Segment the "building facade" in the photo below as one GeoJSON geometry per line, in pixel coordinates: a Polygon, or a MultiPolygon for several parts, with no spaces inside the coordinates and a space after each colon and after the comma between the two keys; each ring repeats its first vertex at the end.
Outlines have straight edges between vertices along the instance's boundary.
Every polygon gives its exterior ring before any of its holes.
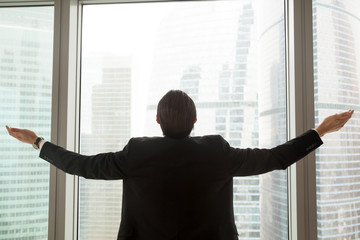
{"type": "MultiPolygon", "coordinates": [[[[41,136],[50,140],[51,108],[52,73],[53,31],[53,7],[26,7],[22,8],[0,8],[0,122],[1,126],[9,125],[14,127],[34,129],[41,136]]],[[[28,145],[23,144],[11,138],[4,132],[0,137],[1,152],[0,157],[0,239],[48,239],[49,178],[49,164],[38,158],[38,152],[28,145]]]]}
{"type": "Polygon", "coordinates": [[[360,64],[360,1],[346,1],[314,0],[313,5],[313,33],[314,55],[315,115],[316,124],[320,123],[325,116],[355,108],[355,113],[349,124],[339,132],[326,136],[325,145],[318,150],[316,154],[317,193],[318,239],[360,239],[360,176],[358,172],[360,168],[360,133],[360,121],[357,114],[360,104],[360,82],[359,78],[360,64]]]}
{"type": "MultiPolygon", "coordinates": [[[[91,125],[91,131],[82,131],[81,140],[81,153],[89,155],[105,152],[120,151],[130,138],[131,128],[131,60],[129,57],[121,57],[111,54],[94,54],[90,56],[87,56],[83,62],[84,73],[83,82],[85,84],[100,80],[100,83],[93,85],[91,91],[91,102],[90,104],[84,96],[82,104],[85,107],[91,107],[91,115],[81,121],[85,125],[91,125]]],[[[93,240],[114,238],[118,232],[122,202],[122,180],[115,181],[95,180],[80,178],[79,183],[79,239],[93,240]]]]}

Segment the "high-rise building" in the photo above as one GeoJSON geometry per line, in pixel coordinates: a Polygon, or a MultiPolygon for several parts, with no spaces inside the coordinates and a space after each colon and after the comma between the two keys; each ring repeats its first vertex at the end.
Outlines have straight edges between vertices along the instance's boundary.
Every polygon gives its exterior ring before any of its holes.
{"type": "Polygon", "coordinates": [[[201,78],[201,68],[198,66],[190,66],[189,68],[185,70],[180,80],[180,89],[188,94],[193,100],[193,101],[197,101],[198,100],[199,88],[199,82],[201,78]]]}
{"type": "Polygon", "coordinates": [[[360,62],[360,1],[313,0],[313,7],[314,80],[315,90],[315,119],[317,125],[325,116],[355,108],[355,113],[349,124],[339,132],[326,136],[325,145],[316,152],[317,193],[318,239],[360,239],[360,177],[359,173],[360,165],[360,123],[356,113],[359,109],[360,101],[360,82],[359,78],[360,62]]]}
{"type": "MultiPolygon", "coordinates": [[[[249,58],[254,57],[250,54],[257,54],[251,50],[256,41],[252,41],[255,29],[254,9],[250,2],[245,2],[239,15],[235,48],[235,60],[230,72],[225,63],[223,66],[223,70],[220,74],[218,92],[219,96],[218,100],[221,104],[221,108],[216,108],[215,124],[219,132],[215,133],[223,135],[232,147],[254,147],[258,146],[258,125],[254,123],[258,122],[257,108],[258,108],[256,88],[251,88],[252,84],[251,81],[257,81],[249,77],[249,58]]],[[[259,176],[247,176],[249,177],[234,178],[233,182],[234,188],[234,197],[233,201],[236,224],[239,230],[239,234],[240,238],[256,238],[260,236],[260,216],[259,199],[260,195],[259,182],[259,176]]]]}
{"type": "MultiPolygon", "coordinates": [[[[17,8],[0,8],[0,122],[1,126],[9,125],[14,127],[34,129],[40,136],[50,140],[51,108],[53,32],[53,7],[25,7],[17,8]]],[[[38,153],[31,146],[22,144],[11,138],[6,134],[0,134],[1,153],[0,158],[0,239],[47,239],[48,235],[49,174],[49,164],[38,158],[38,153]]]]}
{"type": "MultiPolygon", "coordinates": [[[[101,76],[101,83],[93,86],[91,94],[91,117],[82,121],[91,121],[91,132],[82,134],[81,139],[81,153],[86,154],[96,154],[102,152],[120,151],[130,138],[131,122],[131,59],[127,57],[121,57],[114,55],[94,55],[85,59],[83,66],[87,74],[82,78],[85,85],[86,81],[93,82],[91,78],[101,76]]],[[[109,181],[89,180],[81,178],[80,181],[79,215],[80,219],[79,230],[79,237],[86,240],[109,239],[116,237],[118,232],[118,227],[120,222],[122,199],[122,181],[109,181]]],[[[85,98],[83,105],[89,105],[85,98]]]]}

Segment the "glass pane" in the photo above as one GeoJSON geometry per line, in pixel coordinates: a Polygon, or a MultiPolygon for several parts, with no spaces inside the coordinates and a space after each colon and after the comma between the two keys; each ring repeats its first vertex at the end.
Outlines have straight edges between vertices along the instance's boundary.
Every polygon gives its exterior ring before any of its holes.
{"type": "Polygon", "coordinates": [[[49,163],[38,158],[39,153],[30,146],[19,142],[8,135],[4,127],[8,125],[15,127],[33,129],[38,135],[50,140],[51,110],[52,66],[53,42],[53,7],[17,7],[15,8],[0,8],[0,125],[2,129],[0,137],[0,239],[47,239],[48,235],[49,172],[49,163]]]}
{"type": "Polygon", "coordinates": [[[360,80],[359,76],[360,70],[360,1],[347,0],[343,1],[321,0],[313,0],[314,64],[315,92],[315,110],[316,124],[323,120],[325,116],[355,108],[355,113],[348,125],[339,132],[325,136],[324,146],[316,152],[317,193],[318,239],[360,239],[360,177],[359,173],[360,165],[360,121],[359,117],[360,105],[360,80]]]}
{"type": "MultiPolygon", "coordinates": [[[[161,129],[155,120],[157,103],[169,89],[180,89],[188,93],[194,100],[198,110],[198,120],[191,135],[221,134],[233,147],[270,147],[286,141],[285,51],[283,1],[238,1],[215,1],[96,5],[85,5],[83,11],[81,113],[81,152],[85,154],[121,150],[131,137],[144,136],[162,136],[161,129]]],[[[287,194],[286,171],[278,171],[261,176],[234,178],[234,207],[236,223],[241,239],[288,239],[287,194]]],[[[80,179],[79,222],[79,239],[115,239],[119,226],[121,210],[122,181],[99,181],[80,179]]]]}

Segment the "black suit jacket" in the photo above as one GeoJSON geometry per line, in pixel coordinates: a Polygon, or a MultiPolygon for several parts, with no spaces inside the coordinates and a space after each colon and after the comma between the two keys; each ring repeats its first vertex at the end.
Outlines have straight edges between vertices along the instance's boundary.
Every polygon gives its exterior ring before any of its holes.
{"type": "Polygon", "coordinates": [[[234,222],[233,203],[233,177],[261,174],[277,169],[285,169],[321,145],[322,141],[316,131],[310,130],[302,135],[290,141],[271,149],[237,149],[232,147],[220,136],[191,137],[179,140],[166,137],[140,138],[132,138],[122,151],[91,156],[86,156],[68,151],[49,142],[45,143],[40,153],[41,157],[65,172],[91,179],[123,179],[123,205],[118,240],[228,240],[237,239],[237,230],[234,222]]]}

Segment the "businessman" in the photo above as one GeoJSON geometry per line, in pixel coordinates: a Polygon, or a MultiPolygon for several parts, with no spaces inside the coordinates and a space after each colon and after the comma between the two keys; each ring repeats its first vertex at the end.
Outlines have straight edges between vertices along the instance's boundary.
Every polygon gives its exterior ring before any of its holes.
{"type": "Polygon", "coordinates": [[[10,135],[25,143],[33,144],[35,148],[40,149],[40,157],[67,173],[91,179],[103,179],[108,180],[123,179],[123,202],[120,227],[117,240],[236,240],[238,235],[234,221],[233,202],[233,177],[261,174],[277,169],[284,169],[299,160],[322,144],[321,137],[328,133],[339,130],[352,116],[353,110],[327,117],[316,129],[308,131],[298,137],[271,149],[239,149],[231,147],[221,136],[217,135],[194,137],[189,136],[197,119],[195,105],[191,98],[182,91],[174,90],[168,92],[158,103],[156,119],[162,130],[164,137],[153,137],[131,138],[122,151],[88,156],[77,154],[45,141],[30,130],[13,128],[6,126],[10,135]]]}

